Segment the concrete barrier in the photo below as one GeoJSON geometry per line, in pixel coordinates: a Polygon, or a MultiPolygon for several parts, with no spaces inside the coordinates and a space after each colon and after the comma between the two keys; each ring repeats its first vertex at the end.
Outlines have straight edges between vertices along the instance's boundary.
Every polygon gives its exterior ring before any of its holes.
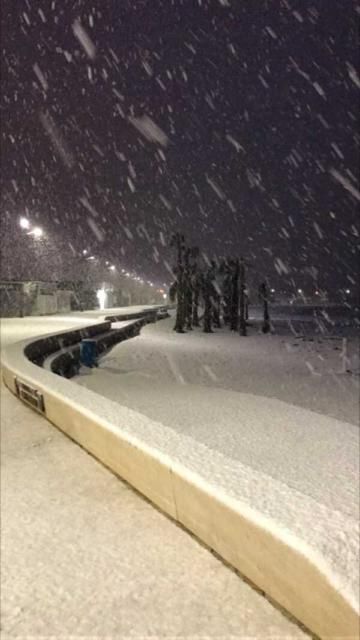
{"type": "MultiPolygon", "coordinates": [[[[67,345],[47,355],[45,359],[42,359],[42,366],[46,369],[69,379],[78,373],[80,366],[80,343],[78,340],[76,344],[67,345]]],[[[143,319],[130,321],[126,326],[116,329],[109,329],[104,332],[98,333],[92,332],[91,338],[96,342],[96,354],[98,357],[106,352],[113,346],[123,341],[139,335],[142,326],[150,320],[146,318],[141,318],[143,319]]],[[[86,331],[81,333],[81,340],[89,337],[86,331]]]]}
{"type": "Polygon", "coordinates": [[[89,326],[44,336],[26,342],[24,349],[24,354],[30,361],[39,366],[42,366],[44,362],[50,355],[54,353],[72,346],[78,344],[82,339],[94,337],[109,331],[111,327],[110,321],[89,325],[89,326]]]}
{"type": "MultiPolygon", "coordinates": [[[[23,343],[17,343],[4,350],[2,361],[4,383],[13,393],[19,394],[19,384],[25,385],[25,395],[33,394],[39,401],[37,407],[47,419],[153,502],[157,506],[192,532],[310,630],[322,638],[358,638],[359,618],[355,609],[340,591],[330,572],[325,571],[320,561],[295,535],[290,535],[275,524],[223,492],[182,463],[179,456],[171,456],[157,444],[149,445],[143,434],[152,434],[156,443],[155,434],[164,434],[164,443],[172,439],[172,450],[180,452],[183,444],[179,435],[142,415],[113,402],[33,364],[24,354],[32,352],[31,344],[39,342],[33,340],[23,343]]],[[[194,454],[197,444],[193,442],[194,454]]]]}

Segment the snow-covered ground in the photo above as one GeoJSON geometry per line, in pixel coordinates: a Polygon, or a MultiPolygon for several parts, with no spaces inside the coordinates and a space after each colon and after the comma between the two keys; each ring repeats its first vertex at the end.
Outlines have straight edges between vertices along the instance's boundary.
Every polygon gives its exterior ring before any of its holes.
{"type": "MultiPolygon", "coordinates": [[[[57,638],[74,636],[151,637],[212,638],[266,637],[303,638],[304,633],[184,531],[160,513],[40,416],[22,404],[1,384],[1,578],[2,638],[51,636],[57,638]]],[[[84,321],[71,317],[8,319],[1,321],[1,347],[15,341],[76,326],[84,321]]]]}
{"type": "Polygon", "coordinates": [[[261,596],[184,531],[159,512],[64,435],[13,397],[2,385],[1,396],[2,463],[1,470],[1,580],[2,638],[47,637],[62,638],[80,635],[88,637],[170,637],[193,638],[197,637],[228,638],[250,637],[303,638],[304,634],[261,596]]]}
{"type": "Polygon", "coordinates": [[[164,398],[173,399],[174,394],[189,394],[194,385],[223,389],[274,398],[342,420],[358,425],[359,419],[359,342],[352,330],[341,336],[334,330],[326,335],[319,333],[310,321],[293,319],[277,323],[275,335],[259,333],[257,323],[250,327],[248,336],[243,338],[224,329],[219,330],[213,335],[204,334],[198,330],[183,335],[172,332],[173,320],[169,319],[144,328],[139,337],[116,347],[104,358],[97,372],[86,372],[77,380],[82,384],[140,410],[150,407],[160,398],[155,389],[164,392],[158,407],[162,417],[168,406],[170,420],[174,412],[164,398]]]}
{"type": "Polygon", "coordinates": [[[77,382],[156,421],[142,437],[202,477],[221,492],[239,501],[245,509],[254,510],[277,528],[278,534],[313,558],[354,606],[358,607],[358,587],[359,453],[357,351],[356,341],[349,337],[346,344],[346,367],[334,334],[320,337],[307,326],[306,339],[292,335],[263,335],[258,333],[255,324],[245,339],[221,330],[215,335],[207,335],[197,331],[184,335],[174,334],[171,319],[144,328],[140,336],[117,346],[102,360],[99,369],[90,372],[83,370],[77,382]]]}
{"type": "Polygon", "coordinates": [[[45,316],[28,316],[24,318],[0,318],[0,345],[1,349],[14,342],[44,334],[59,331],[65,331],[74,328],[79,328],[99,321],[109,315],[118,315],[132,313],[138,313],[154,307],[147,305],[139,305],[130,307],[119,307],[102,310],[99,309],[81,312],[73,312],[65,314],[57,314],[45,316]]]}
{"type": "Polygon", "coordinates": [[[83,318],[73,315],[55,315],[51,316],[44,316],[20,318],[0,318],[0,345],[2,350],[8,345],[21,340],[41,335],[58,331],[65,331],[74,328],[79,328],[90,324],[96,321],[95,319],[83,318]]]}
{"type": "Polygon", "coordinates": [[[76,312],[77,316],[81,314],[82,317],[91,317],[89,318],[99,317],[100,314],[104,317],[114,315],[118,315],[132,313],[140,313],[143,311],[149,311],[160,306],[158,305],[135,305],[128,307],[114,307],[108,308],[101,310],[98,309],[81,312],[76,312]]]}

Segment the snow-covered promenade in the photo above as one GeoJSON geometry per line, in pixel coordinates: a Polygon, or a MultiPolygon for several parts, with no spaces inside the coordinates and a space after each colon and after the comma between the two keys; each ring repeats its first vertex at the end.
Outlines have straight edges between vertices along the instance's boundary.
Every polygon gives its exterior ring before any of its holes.
{"type": "MultiPolygon", "coordinates": [[[[266,637],[305,638],[302,631],[186,532],[166,517],[39,415],[21,403],[1,384],[1,406],[2,470],[1,495],[2,551],[1,556],[2,638],[95,636],[163,638],[173,636],[189,639],[201,636],[212,638],[266,637]]],[[[14,341],[89,323],[89,318],[48,317],[1,320],[1,347],[14,341]]]]}
{"type": "Polygon", "coordinates": [[[335,404],[330,401],[328,412],[312,404],[319,395],[322,402],[333,394],[340,410],[355,398],[357,361],[352,341],[346,344],[346,365],[330,347],[332,341],[322,338],[313,349],[313,337],[299,347],[300,337],[261,336],[255,330],[246,340],[220,331],[215,337],[198,333],[180,336],[172,332],[171,321],[146,326],[139,337],[115,347],[102,361],[98,371],[83,370],[77,380],[78,386],[26,362],[19,347],[10,348],[3,358],[8,382],[11,387],[11,370],[20,372],[44,391],[48,418],[201,539],[319,635],[350,635],[357,623],[358,599],[358,470],[359,431],[357,425],[333,417],[335,404]],[[326,372],[347,392],[343,396],[327,378],[326,372]],[[297,403],[290,395],[301,390],[297,403]]]}

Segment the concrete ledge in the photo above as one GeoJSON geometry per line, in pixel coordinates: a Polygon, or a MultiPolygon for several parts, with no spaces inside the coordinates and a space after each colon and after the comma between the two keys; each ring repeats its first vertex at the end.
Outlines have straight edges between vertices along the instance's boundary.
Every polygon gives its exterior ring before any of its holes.
{"type": "Polygon", "coordinates": [[[344,597],[330,571],[324,571],[321,563],[296,535],[290,535],[278,526],[222,492],[198,474],[186,467],[177,459],[156,446],[149,446],[140,434],[163,431],[166,439],[177,438],[170,430],[140,414],[123,407],[36,366],[25,357],[24,351],[34,340],[9,346],[4,352],[2,362],[4,383],[16,394],[15,378],[18,377],[43,395],[46,418],[110,469],[128,482],[160,508],[191,531],[314,633],[323,638],[358,638],[359,616],[351,602],[344,597]]]}
{"type": "MultiPolygon", "coordinates": [[[[75,344],[72,344],[52,353],[43,359],[42,366],[46,369],[64,377],[70,378],[77,374],[80,366],[80,341],[75,344]]],[[[104,333],[97,334],[92,336],[96,342],[97,357],[102,355],[113,346],[123,341],[139,335],[142,326],[149,321],[146,317],[141,319],[130,321],[127,325],[117,329],[110,329],[104,333]]]]}
{"type": "Polygon", "coordinates": [[[210,488],[202,487],[185,473],[173,473],[178,520],[263,591],[275,602],[279,604],[312,632],[322,638],[358,638],[359,618],[357,614],[308,556],[303,554],[293,546],[265,526],[261,526],[241,511],[237,505],[213,493],[210,488]]]}
{"type": "Polygon", "coordinates": [[[25,356],[32,362],[37,365],[42,366],[45,359],[55,352],[77,344],[84,338],[95,337],[110,330],[112,324],[108,321],[94,324],[77,329],[73,329],[59,333],[51,334],[36,338],[26,342],[24,349],[25,356]]]}

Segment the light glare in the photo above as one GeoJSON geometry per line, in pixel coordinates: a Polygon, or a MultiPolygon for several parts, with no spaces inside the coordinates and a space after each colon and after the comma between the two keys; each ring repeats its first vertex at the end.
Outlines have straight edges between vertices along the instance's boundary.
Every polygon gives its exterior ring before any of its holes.
{"type": "Polygon", "coordinates": [[[30,228],[30,223],[28,219],[24,217],[21,217],[19,223],[21,228],[27,230],[30,228]]]}
{"type": "Polygon", "coordinates": [[[37,238],[41,238],[43,235],[43,231],[40,227],[36,227],[32,230],[32,234],[37,238]]]}
{"type": "Polygon", "coordinates": [[[98,290],[96,295],[97,295],[98,300],[100,309],[102,310],[105,309],[106,302],[107,296],[106,290],[103,288],[98,290]]]}

